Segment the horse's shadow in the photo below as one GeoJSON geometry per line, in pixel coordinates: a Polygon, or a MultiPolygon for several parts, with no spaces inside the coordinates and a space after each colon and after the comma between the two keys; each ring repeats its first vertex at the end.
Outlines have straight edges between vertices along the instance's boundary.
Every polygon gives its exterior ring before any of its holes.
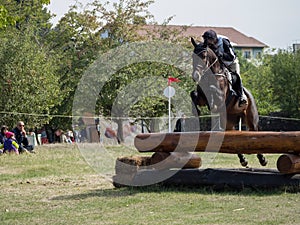
{"type": "Polygon", "coordinates": [[[278,188],[274,189],[248,188],[235,188],[227,186],[220,187],[216,186],[191,187],[187,186],[166,186],[158,184],[155,184],[150,186],[132,187],[113,188],[107,189],[100,189],[90,190],[86,192],[73,195],[65,195],[53,197],[51,200],[56,201],[80,200],[92,198],[96,197],[105,198],[116,198],[132,196],[143,193],[163,193],[167,192],[176,194],[177,193],[191,193],[207,195],[216,194],[224,195],[225,194],[232,195],[255,196],[263,196],[261,197],[277,195],[283,192],[298,193],[300,192],[300,187],[296,189],[294,188],[278,188]]]}

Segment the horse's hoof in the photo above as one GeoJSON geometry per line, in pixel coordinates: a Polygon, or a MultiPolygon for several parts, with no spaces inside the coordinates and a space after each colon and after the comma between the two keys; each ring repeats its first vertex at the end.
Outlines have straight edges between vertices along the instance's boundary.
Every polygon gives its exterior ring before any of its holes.
{"type": "Polygon", "coordinates": [[[248,163],[248,162],[249,161],[245,160],[240,162],[243,167],[247,167],[248,163]]]}
{"type": "Polygon", "coordinates": [[[265,160],[260,160],[261,167],[262,166],[266,166],[268,162],[268,161],[264,159],[265,160]]]}
{"type": "Polygon", "coordinates": [[[261,154],[258,154],[257,157],[258,158],[261,165],[262,166],[266,166],[268,162],[265,157],[261,154]]]}

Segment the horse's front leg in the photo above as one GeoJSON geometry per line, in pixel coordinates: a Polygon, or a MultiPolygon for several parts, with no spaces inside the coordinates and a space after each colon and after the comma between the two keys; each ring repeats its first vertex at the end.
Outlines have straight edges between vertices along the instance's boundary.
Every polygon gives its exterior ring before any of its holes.
{"type": "Polygon", "coordinates": [[[190,95],[193,104],[192,105],[192,113],[195,117],[199,117],[200,115],[200,111],[198,107],[199,103],[199,99],[198,92],[195,90],[191,92],[190,95]]]}

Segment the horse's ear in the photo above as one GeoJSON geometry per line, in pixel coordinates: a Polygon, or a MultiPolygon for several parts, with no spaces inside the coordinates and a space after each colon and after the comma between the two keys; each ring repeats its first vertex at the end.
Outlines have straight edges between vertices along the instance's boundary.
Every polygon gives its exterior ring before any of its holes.
{"type": "Polygon", "coordinates": [[[197,45],[197,44],[193,37],[191,37],[191,41],[194,47],[198,46],[197,45]]]}

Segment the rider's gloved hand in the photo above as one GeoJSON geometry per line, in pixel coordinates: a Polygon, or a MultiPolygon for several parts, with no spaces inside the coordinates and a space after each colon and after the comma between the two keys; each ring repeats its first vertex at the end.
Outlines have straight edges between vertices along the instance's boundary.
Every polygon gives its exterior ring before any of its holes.
{"type": "Polygon", "coordinates": [[[216,53],[216,54],[218,58],[222,58],[223,57],[223,53],[221,51],[217,50],[216,53]]]}

